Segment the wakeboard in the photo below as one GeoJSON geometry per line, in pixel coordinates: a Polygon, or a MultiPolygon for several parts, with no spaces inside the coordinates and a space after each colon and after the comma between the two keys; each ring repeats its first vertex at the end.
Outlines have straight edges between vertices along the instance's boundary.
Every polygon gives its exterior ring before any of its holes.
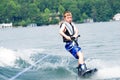
{"type": "Polygon", "coordinates": [[[83,73],[81,75],[78,71],[78,76],[81,77],[86,78],[87,77],[91,77],[91,76],[95,74],[93,73],[95,73],[99,70],[96,68],[92,68],[94,69],[88,69],[83,73]]]}

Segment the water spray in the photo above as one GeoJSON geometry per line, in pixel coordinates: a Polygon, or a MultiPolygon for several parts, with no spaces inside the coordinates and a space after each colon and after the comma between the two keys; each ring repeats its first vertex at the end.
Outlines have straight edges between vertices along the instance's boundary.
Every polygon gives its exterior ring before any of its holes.
{"type": "Polygon", "coordinates": [[[21,72],[18,73],[14,76],[9,79],[6,80],[14,80],[18,77],[23,74],[29,70],[38,63],[42,61],[44,59],[50,55],[47,55],[42,58],[36,61],[35,63],[21,71],[21,72]]]}

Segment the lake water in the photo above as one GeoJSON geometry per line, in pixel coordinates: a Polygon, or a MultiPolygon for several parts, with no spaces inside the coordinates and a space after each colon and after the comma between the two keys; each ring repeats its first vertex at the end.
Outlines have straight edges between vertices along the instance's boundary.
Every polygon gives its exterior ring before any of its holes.
{"type": "MultiPolygon", "coordinates": [[[[0,80],[83,80],[77,76],[77,68],[76,70],[77,64],[77,60],[69,53],[64,49],[64,44],[60,35],[59,34],[59,26],[57,25],[48,25],[50,26],[37,27],[17,28],[10,28],[0,29],[0,80]]],[[[86,65],[90,68],[94,68],[94,67],[98,68],[98,72],[93,76],[90,78],[82,79],[85,80],[120,80],[120,28],[120,22],[102,22],[100,23],[96,23],[76,24],[76,25],[79,29],[79,33],[81,36],[79,39],[79,43],[84,53],[86,65]]]]}

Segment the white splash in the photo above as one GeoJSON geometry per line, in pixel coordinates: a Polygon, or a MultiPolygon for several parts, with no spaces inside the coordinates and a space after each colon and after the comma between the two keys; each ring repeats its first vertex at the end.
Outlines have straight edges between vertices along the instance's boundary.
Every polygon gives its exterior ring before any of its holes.
{"type": "Polygon", "coordinates": [[[92,78],[96,79],[94,80],[101,79],[99,80],[108,79],[120,78],[120,66],[119,68],[120,65],[113,61],[108,60],[110,61],[108,61],[99,59],[93,59],[95,58],[87,60],[87,65],[89,65],[89,67],[93,68],[94,67],[98,69],[98,71],[92,78]]]}
{"type": "Polygon", "coordinates": [[[120,78],[120,67],[118,66],[113,67],[109,66],[110,67],[104,68],[99,70],[97,75],[95,76],[98,77],[101,79],[105,79],[114,78],[120,78]]]}
{"type": "Polygon", "coordinates": [[[45,50],[43,49],[28,49],[18,50],[14,50],[1,47],[0,48],[0,66],[4,67],[7,66],[15,67],[16,66],[17,67],[15,62],[17,61],[15,60],[19,60],[20,57],[21,59],[26,61],[27,62],[31,64],[33,64],[33,60],[32,62],[30,58],[33,54],[37,54],[42,52],[43,51],[45,50]]]}
{"type": "Polygon", "coordinates": [[[16,52],[12,50],[6,48],[0,47],[0,66],[14,66],[15,60],[16,62],[17,56],[15,54],[16,52]]]}
{"type": "Polygon", "coordinates": [[[23,74],[29,70],[34,66],[36,66],[36,64],[42,61],[44,61],[42,60],[49,56],[50,55],[47,55],[37,61],[33,64],[27,68],[26,68],[20,72],[18,73],[14,76],[9,79],[6,80],[14,80],[18,77],[23,74]]]}

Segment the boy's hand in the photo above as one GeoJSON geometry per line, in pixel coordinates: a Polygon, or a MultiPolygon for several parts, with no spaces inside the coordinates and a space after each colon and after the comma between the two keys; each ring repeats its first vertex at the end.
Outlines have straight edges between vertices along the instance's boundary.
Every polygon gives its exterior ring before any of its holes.
{"type": "Polygon", "coordinates": [[[71,36],[71,40],[75,40],[75,37],[71,36]]]}
{"type": "Polygon", "coordinates": [[[67,40],[71,40],[71,37],[67,36],[66,37],[67,40]]]}

